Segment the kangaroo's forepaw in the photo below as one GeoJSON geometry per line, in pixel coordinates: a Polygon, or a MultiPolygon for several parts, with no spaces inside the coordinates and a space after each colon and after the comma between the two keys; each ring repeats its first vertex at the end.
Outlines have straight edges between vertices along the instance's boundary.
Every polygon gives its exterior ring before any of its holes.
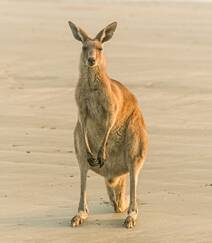
{"type": "Polygon", "coordinates": [[[91,154],[88,154],[87,156],[87,160],[90,166],[95,167],[93,166],[98,166],[99,165],[98,160],[94,158],[91,154]]]}
{"type": "Polygon", "coordinates": [[[94,158],[88,158],[87,160],[90,166],[95,167],[93,166],[98,166],[99,164],[99,162],[94,158]]]}
{"type": "Polygon", "coordinates": [[[71,221],[71,224],[69,224],[73,227],[77,227],[83,223],[86,219],[86,218],[81,217],[83,216],[77,215],[73,217],[71,221]]]}
{"type": "Polygon", "coordinates": [[[97,155],[97,160],[100,167],[101,168],[104,164],[107,158],[106,151],[104,149],[100,149],[97,155]]]}
{"type": "Polygon", "coordinates": [[[98,160],[98,164],[100,167],[101,168],[104,164],[105,160],[104,160],[100,157],[98,157],[97,160],[98,160]]]}
{"type": "Polygon", "coordinates": [[[125,220],[124,224],[123,224],[127,229],[132,228],[136,225],[136,219],[129,215],[128,217],[127,215],[127,218],[125,220]]]}

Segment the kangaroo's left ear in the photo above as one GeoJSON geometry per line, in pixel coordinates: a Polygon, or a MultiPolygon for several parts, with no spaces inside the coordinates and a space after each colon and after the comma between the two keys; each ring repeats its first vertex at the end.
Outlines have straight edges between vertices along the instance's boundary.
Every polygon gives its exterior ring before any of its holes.
{"type": "Polygon", "coordinates": [[[115,22],[111,23],[111,24],[107,26],[96,35],[95,39],[99,40],[102,43],[107,41],[111,39],[113,35],[113,34],[115,31],[117,26],[117,22],[115,22]]]}

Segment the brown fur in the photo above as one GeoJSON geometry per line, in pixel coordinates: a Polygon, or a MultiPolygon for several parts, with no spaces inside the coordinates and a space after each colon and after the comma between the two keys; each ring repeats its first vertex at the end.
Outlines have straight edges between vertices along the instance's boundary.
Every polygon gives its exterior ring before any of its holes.
{"type": "Polygon", "coordinates": [[[135,225],[138,212],[136,201],[136,188],[138,175],[143,164],[147,150],[147,134],[143,118],[137,101],[135,97],[124,85],[117,81],[108,77],[106,70],[105,59],[102,50],[102,43],[111,38],[116,27],[116,23],[111,24],[97,34],[96,38],[92,39],[81,29],[75,26],[73,23],[69,22],[72,31],[75,38],[83,43],[83,48],[80,60],[80,75],[76,90],[76,98],[79,114],[79,118],[74,133],[75,149],[81,173],[81,193],[78,213],[71,221],[71,226],[77,226],[83,222],[88,216],[88,212],[86,198],[86,183],[87,171],[90,169],[101,175],[105,178],[106,185],[109,197],[114,207],[115,212],[123,212],[128,208],[125,194],[127,173],[130,177],[130,203],[127,217],[124,224],[128,229],[135,225]],[[92,66],[88,63],[92,61],[92,66]]]}

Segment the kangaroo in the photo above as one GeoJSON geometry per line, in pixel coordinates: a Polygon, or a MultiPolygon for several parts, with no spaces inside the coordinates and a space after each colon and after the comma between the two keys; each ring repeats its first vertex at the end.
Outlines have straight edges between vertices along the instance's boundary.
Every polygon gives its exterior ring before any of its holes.
{"type": "Polygon", "coordinates": [[[144,162],[147,151],[147,133],[143,117],[138,103],[134,95],[124,85],[108,76],[106,69],[106,64],[103,52],[103,43],[111,39],[117,26],[116,21],[107,26],[98,33],[95,38],[90,38],[85,31],[69,21],[69,25],[75,38],[82,43],[82,49],[79,68],[80,74],[75,93],[75,97],[78,108],[78,120],[74,132],[74,141],[75,151],[80,170],[81,186],[80,198],[78,212],[71,220],[71,226],[76,227],[83,223],[88,217],[88,209],[86,195],[86,185],[87,173],[89,169],[104,177],[106,186],[110,201],[114,207],[114,211],[118,213],[123,212],[128,208],[128,214],[124,222],[125,228],[131,228],[135,226],[138,213],[138,209],[136,201],[136,192],[138,176],[144,162]],[[129,208],[126,196],[126,185],[128,173],[130,178],[130,197],[129,208]]]}

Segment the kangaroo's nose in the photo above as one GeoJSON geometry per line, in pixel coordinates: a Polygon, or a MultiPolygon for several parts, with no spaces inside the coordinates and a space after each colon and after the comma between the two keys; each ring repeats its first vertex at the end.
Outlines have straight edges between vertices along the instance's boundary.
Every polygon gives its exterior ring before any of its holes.
{"type": "Polygon", "coordinates": [[[92,66],[95,64],[95,59],[93,57],[89,57],[88,59],[88,63],[91,67],[92,66]]]}

